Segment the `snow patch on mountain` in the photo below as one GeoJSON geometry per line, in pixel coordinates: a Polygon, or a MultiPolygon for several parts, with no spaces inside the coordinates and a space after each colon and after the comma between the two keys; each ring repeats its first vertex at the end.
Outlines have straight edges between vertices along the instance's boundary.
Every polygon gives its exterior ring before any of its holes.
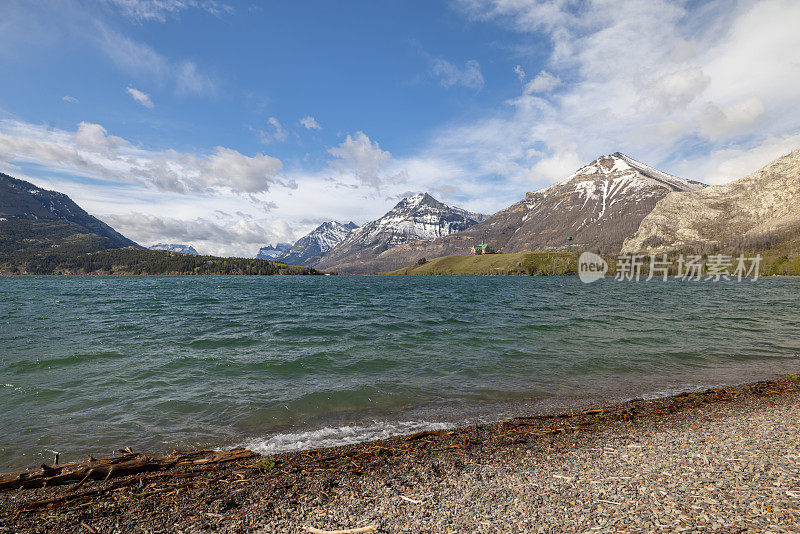
{"type": "Polygon", "coordinates": [[[199,253],[195,250],[193,246],[184,244],[179,244],[157,243],[147,248],[150,250],[162,250],[184,254],[195,255],[199,255],[199,253]]]}
{"type": "Polygon", "coordinates": [[[351,221],[345,224],[334,221],[329,221],[321,224],[311,232],[298,240],[288,249],[274,258],[287,264],[300,265],[309,265],[344,240],[354,230],[359,226],[351,221]]]}
{"type": "Polygon", "coordinates": [[[430,240],[463,230],[483,220],[484,216],[456,207],[452,207],[438,201],[428,194],[424,193],[410,196],[403,199],[389,212],[382,217],[364,225],[360,231],[354,233],[346,242],[367,245],[388,236],[387,244],[390,248],[411,241],[430,240]]]}
{"type": "Polygon", "coordinates": [[[346,272],[359,269],[358,265],[363,265],[375,259],[388,250],[409,243],[432,240],[460,232],[477,224],[485,218],[483,215],[447,205],[437,200],[427,193],[410,195],[397,203],[394,208],[378,219],[367,223],[353,232],[344,240],[322,257],[314,266],[323,269],[328,269],[346,272]]]}
{"type": "Polygon", "coordinates": [[[269,245],[260,248],[256,256],[257,259],[269,260],[273,260],[290,249],[293,245],[290,243],[278,243],[275,245],[269,245]]]}
{"type": "MultiPolygon", "coordinates": [[[[621,153],[616,153],[599,157],[563,180],[539,191],[527,195],[524,206],[531,211],[535,210],[544,199],[552,195],[562,196],[576,193],[581,203],[580,209],[584,209],[588,206],[594,206],[594,215],[586,219],[580,227],[602,218],[609,208],[620,202],[637,203],[643,200],[663,196],[665,191],[692,191],[704,188],[706,184],[677,177],[651,167],[621,153]]],[[[553,211],[559,209],[564,199],[551,206],[553,211]]]]}

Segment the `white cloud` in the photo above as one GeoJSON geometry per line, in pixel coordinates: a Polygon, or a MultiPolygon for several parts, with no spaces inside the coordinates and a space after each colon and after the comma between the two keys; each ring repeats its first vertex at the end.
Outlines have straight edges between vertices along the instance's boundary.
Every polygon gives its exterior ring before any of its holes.
{"type": "Polygon", "coordinates": [[[267,122],[271,127],[271,131],[267,132],[260,130],[258,131],[259,137],[262,143],[267,144],[271,143],[275,141],[279,142],[283,142],[288,138],[288,134],[276,117],[270,117],[267,122]]]}
{"type": "Polygon", "coordinates": [[[282,181],[278,175],[282,167],[281,160],[262,154],[247,156],[233,149],[218,146],[210,153],[200,155],[169,150],[153,151],[138,147],[126,140],[109,134],[101,125],[81,121],[75,133],[7,120],[0,122],[0,162],[26,162],[38,164],[53,170],[113,181],[144,184],[165,191],[184,193],[208,191],[221,188],[239,193],[257,193],[267,191],[273,185],[291,186],[291,182],[282,181]]]}
{"type": "Polygon", "coordinates": [[[525,94],[540,93],[546,93],[550,92],[561,84],[561,80],[556,76],[546,71],[542,70],[525,86],[525,94]]]}
{"type": "Polygon", "coordinates": [[[322,128],[313,116],[306,116],[299,120],[300,125],[309,130],[322,130],[322,128]]]}
{"type": "Polygon", "coordinates": [[[429,69],[431,74],[438,79],[441,85],[446,88],[450,88],[456,86],[461,86],[474,89],[480,89],[484,84],[484,79],[482,75],[479,63],[474,60],[467,60],[463,68],[459,67],[453,63],[442,58],[430,58],[430,65],[429,69]]]}
{"type": "Polygon", "coordinates": [[[122,14],[137,21],[151,21],[164,22],[170,17],[175,17],[182,11],[192,8],[202,10],[214,15],[219,15],[225,13],[230,13],[234,10],[229,5],[212,0],[201,1],[195,0],[105,0],[110,4],[118,8],[122,14]]]}
{"type": "Polygon", "coordinates": [[[126,88],[126,92],[137,102],[148,109],[151,109],[155,106],[151,100],[149,95],[130,86],[126,88]]]}
{"type": "Polygon", "coordinates": [[[800,62],[787,53],[800,48],[800,32],[796,32],[796,21],[800,19],[800,3],[789,0],[745,0],[734,5],[725,0],[696,4],[658,0],[592,0],[577,3],[569,0],[457,0],[456,5],[473,20],[496,23],[531,40],[529,50],[537,50],[529,60],[536,62],[544,43],[551,44],[547,67],[504,109],[474,121],[444,126],[432,141],[430,151],[472,167],[477,175],[499,174],[511,185],[526,175],[542,186],[540,179],[580,160],[585,163],[601,154],[619,150],[671,172],[681,172],[689,178],[709,181],[737,177],[717,169],[738,169],[745,174],[764,164],[778,151],[759,148],[766,145],[786,148],[800,131],[800,62]],[[554,134],[575,144],[575,151],[554,147],[550,142],[554,134]],[[729,168],[723,165],[719,157],[737,161],[729,168]],[[711,166],[701,164],[706,156],[715,163],[711,166]],[[622,18],[608,13],[626,13],[622,18]]]}
{"type": "Polygon", "coordinates": [[[769,162],[798,149],[800,145],[800,133],[789,136],[768,138],[758,145],[750,148],[720,148],[693,158],[689,158],[679,163],[678,168],[689,176],[701,176],[706,183],[717,185],[726,183],[750,174],[754,172],[769,162]]]}
{"type": "Polygon", "coordinates": [[[273,135],[274,138],[279,141],[285,141],[287,137],[287,133],[283,128],[278,120],[274,117],[269,117],[268,121],[273,127],[275,131],[273,135]]]}
{"type": "Polygon", "coordinates": [[[534,183],[551,182],[559,181],[572,174],[586,163],[579,157],[576,144],[560,138],[556,132],[551,132],[552,139],[548,144],[548,153],[540,153],[536,151],[531,151],[526,155],[539,157],[538,161],[528,170],[529,179],[534,183]]]}
{"type": "Polygon", "coordinates": [[[134,40],[113,29],[99,21],[95,21],[94,44],[121,70],[137,77],[147,77],[161,84],[170,83],[174,84],[175,92],[180,95],[192,94],[199,95],[211,95],[216,94],[218,83],[208,75],[201,72],[194,61],[171,61],[148,45],[134,40]]]}
{"type": "Polygon", "coordinates": [[[62,101],[73,104],[75,104],[79,103],[79,100],[72,96],[66,95],[62,97],[62,101]]]}
{"type": "Polygon", "coordinates": [[[205,217],[188,220],[134,212],[126,215],[107,214],[102,216],[103,220],[124,235],[141,244],[151,245],[159,242],[182,243],[192,243],[199,253],[229,256],[233,255],[247,257],[253,257],[260,247],[277,240],[280,233],[275,231],[267,220],[256,220],[252,217],[215,212],[216,220],[205,217]]]}
{"type": "Polygon", "coordinates": [[[172,68],[168,60],[149,46],[138,42],[110,28],[99,21],[95,23],[96,30],[93,34],[98,48],[107,55],[116,66],[122,70],[137,76],[150,76],[158,80],[164,80],[171,76],[172,68]]]}
{"type": "Polygon", "coordinates": [[[352,137],[349,133],[345,139],[339,146],[328,149],[329,153],[340,160],[339,167],[342,172],[353,174],[361,184],[378,189],[383,185],[382,169],[391,158],[391,154],[387,151],[382,150],[377,141],[373,141],[360,130],[352,137]]]}
{"type": "Polygon", "coordinates": [[[654,97],[660,100],[669,108],[673,108],[686,105],[694,100],[708,85],[709,79],[699,67],[694,66],[669,73],[656,80],[651,84],[650,91],[654,97]]]}
{"type": "Polygon", "coordinates": [[[708,138],[712,140],[724,139],[736,133],[758,121],[764,117],[765,107],[761,99],[757,97],[752,97],[722,109],[711,103],[706,104],[705,112],[701,118],[701,132],[708,138]]]}
{"type": "Polygon", "coordinates": [[[214,94],[217,90],[217,82],[208,76],[199,72],[196,64],[191,61],[184,61],[174,68],[174,74],[176,82],[176,92],[179,94],[195,94],[199,95],[208,94],[214,94]]]}
{"type": "Polygon", "coordinates": [[[523,68],[518,63],[513,69],[519,80],[522,82],[526,79],[526,74],[523,68]]]}

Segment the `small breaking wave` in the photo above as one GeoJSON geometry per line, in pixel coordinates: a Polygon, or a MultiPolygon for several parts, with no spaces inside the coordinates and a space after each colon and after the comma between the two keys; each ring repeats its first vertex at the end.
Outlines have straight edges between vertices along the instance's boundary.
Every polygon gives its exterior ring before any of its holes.
{"type": "Polygon", "coordinates": [[[251,438],[238,445],[263,455],[269,455],[300,450],[334,447],[383,439],[399,435],[409,434],[426,430],[442,430],[452,428],[453,424],[449,423],[422,421],[382,422],[376,422],[370,425],[348,425],[337,427],[326,427],[321,429],[291,433],[281,433],[265,438],[251,438]]]}

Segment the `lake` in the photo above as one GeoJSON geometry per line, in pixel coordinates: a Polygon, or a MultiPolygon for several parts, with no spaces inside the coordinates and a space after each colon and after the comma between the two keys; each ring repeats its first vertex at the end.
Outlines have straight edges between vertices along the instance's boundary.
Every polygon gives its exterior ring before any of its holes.
{"type": "Polygon", "coordinates": [[[102,457],[123,446],[154,454],[180,448],[247,446],[264,453],[341,444],[424,429],[495,420],[513,415],[769,378],[800,370],[800,278],[763,278],[756,281],[702,282],[681,281],[621,282],[607,279],[588,286],[571,277],[200,277],[138,276],[12,277],[0,277],[0,469],[20,468],[52,460],[52,450],[60,451],[62,462],[88,454],[102,457]]]}

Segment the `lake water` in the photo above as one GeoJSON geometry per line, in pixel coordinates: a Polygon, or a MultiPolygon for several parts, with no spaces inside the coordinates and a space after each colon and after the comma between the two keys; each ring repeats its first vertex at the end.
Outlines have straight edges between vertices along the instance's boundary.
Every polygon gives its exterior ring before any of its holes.
{"type": "Polygon", "coordinates": [[[51,450],[61,451],[62,462],[86,454],[109,455],[112,449],[127,446],[154,453],[180,448],[247,446],[268,454],[301,447],[326,446],[457,424],[494,420],[511,415],[779,376],[800,368],[800,279],[775,278],[738,282],[616,282],[608,279],[586,286],[576,278],[514,277],[0,277],[0,469],[30,466],[52,458],[51,450]]]}

